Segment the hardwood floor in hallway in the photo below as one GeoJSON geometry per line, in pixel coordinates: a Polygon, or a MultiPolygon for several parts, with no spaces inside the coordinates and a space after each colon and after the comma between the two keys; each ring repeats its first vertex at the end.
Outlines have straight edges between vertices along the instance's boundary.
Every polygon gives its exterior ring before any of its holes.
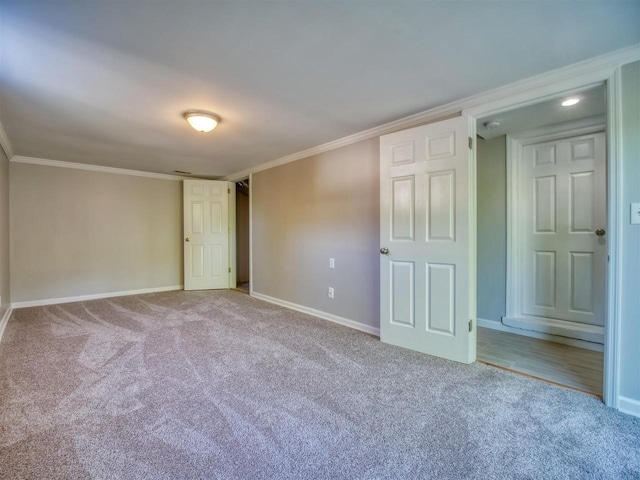
{"type": "Polygon", "coordinates": [[[603,377],[603,353],[586,349],[495,330],[479,327],[478,332],[477,355],[478,361],[529,375],[602,397],[603,377]]]}

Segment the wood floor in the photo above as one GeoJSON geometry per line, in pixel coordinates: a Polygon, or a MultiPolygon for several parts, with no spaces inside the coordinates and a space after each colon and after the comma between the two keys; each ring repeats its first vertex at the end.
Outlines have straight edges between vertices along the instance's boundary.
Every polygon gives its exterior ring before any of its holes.
{"type": "Polygon", "coordinates": [[[477,360],[526,374],[596,395],[602,397],[603,373],[603,353],[576,347],[569,346],[525,336],[478,327],[477,360]]]}

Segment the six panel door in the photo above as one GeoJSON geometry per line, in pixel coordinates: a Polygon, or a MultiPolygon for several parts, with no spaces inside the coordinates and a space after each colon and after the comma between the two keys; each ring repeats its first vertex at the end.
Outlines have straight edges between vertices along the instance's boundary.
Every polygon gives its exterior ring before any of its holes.
{"type": "Polygon", "coordinates": [[[183,189],[184,205],[184,276],[185,290],[212,289],[229,289],[229,231],[228,208],[229,197],[228,193],[229,183],[223,181],[185,180],[183,189]]]}
{"type": "Polygon", "coordinates": [[[475,328],[469,332],[469,320],[475,317],[475,300],[473,290],[471,256],[472,226],[470,168],[472,161],[468,144],[468,118],[464,116],[383,136],[380,140],[381,170],[381,251],[387,248],[390,253],[381,255],[381,341],[422,352],[466,363],[475,361],[475,328]]]}
{"type": "Polygon", "coordinates": [[[606,266],[606,148],[604,132],[530,145],[523,146],[522,195],[520,205],[521,230],[524,234],[521,260],[523,268],[522,314],[600,326],[604,325],[606,266]],[[602,236],[595,234],[600,228],[602,236]]]}

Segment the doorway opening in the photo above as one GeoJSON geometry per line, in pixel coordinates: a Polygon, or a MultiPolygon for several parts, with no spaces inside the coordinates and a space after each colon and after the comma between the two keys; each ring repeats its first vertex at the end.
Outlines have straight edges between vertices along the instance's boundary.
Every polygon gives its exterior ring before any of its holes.
{"type": "Polygon", "coordinates": [[[606,323],[607,273],[607,202],[606,89],[604,83],[592,87],[565,92],[562,96],[495,114],[477,117],[477,314],[478,320],[477,357],[480,361],[602,397],[603,391],[604,350],[606,323]],[[563,102],[571,98],[579,101],[563,107],[563,102]]]}
{"type": "Polygon", "coordinates": [[[236,279],[236,289],[248,294],[251,292],[250,277],[250,179],[247,178],[236,182],[236,268],[237,272],[236,279]]]}

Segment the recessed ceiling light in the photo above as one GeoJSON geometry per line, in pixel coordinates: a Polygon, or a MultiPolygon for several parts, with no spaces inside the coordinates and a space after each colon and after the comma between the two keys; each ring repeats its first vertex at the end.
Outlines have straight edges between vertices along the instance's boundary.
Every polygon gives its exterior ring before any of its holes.
{"type": "Polygon", "coordinates": [[[565,107],[571,106],[575,105],[580,102],[580,99],[578,98],[570,98],[564,101],[563,101],[561,105],[565,107]]]}
{"type": "Polygon", "coordinates": [[[221,118],[217,115],[211,112],[200,110],[187,110],[183,115],[187,121],[195,130],[203,133],[212,131],[221,122],[221,118]]]}

